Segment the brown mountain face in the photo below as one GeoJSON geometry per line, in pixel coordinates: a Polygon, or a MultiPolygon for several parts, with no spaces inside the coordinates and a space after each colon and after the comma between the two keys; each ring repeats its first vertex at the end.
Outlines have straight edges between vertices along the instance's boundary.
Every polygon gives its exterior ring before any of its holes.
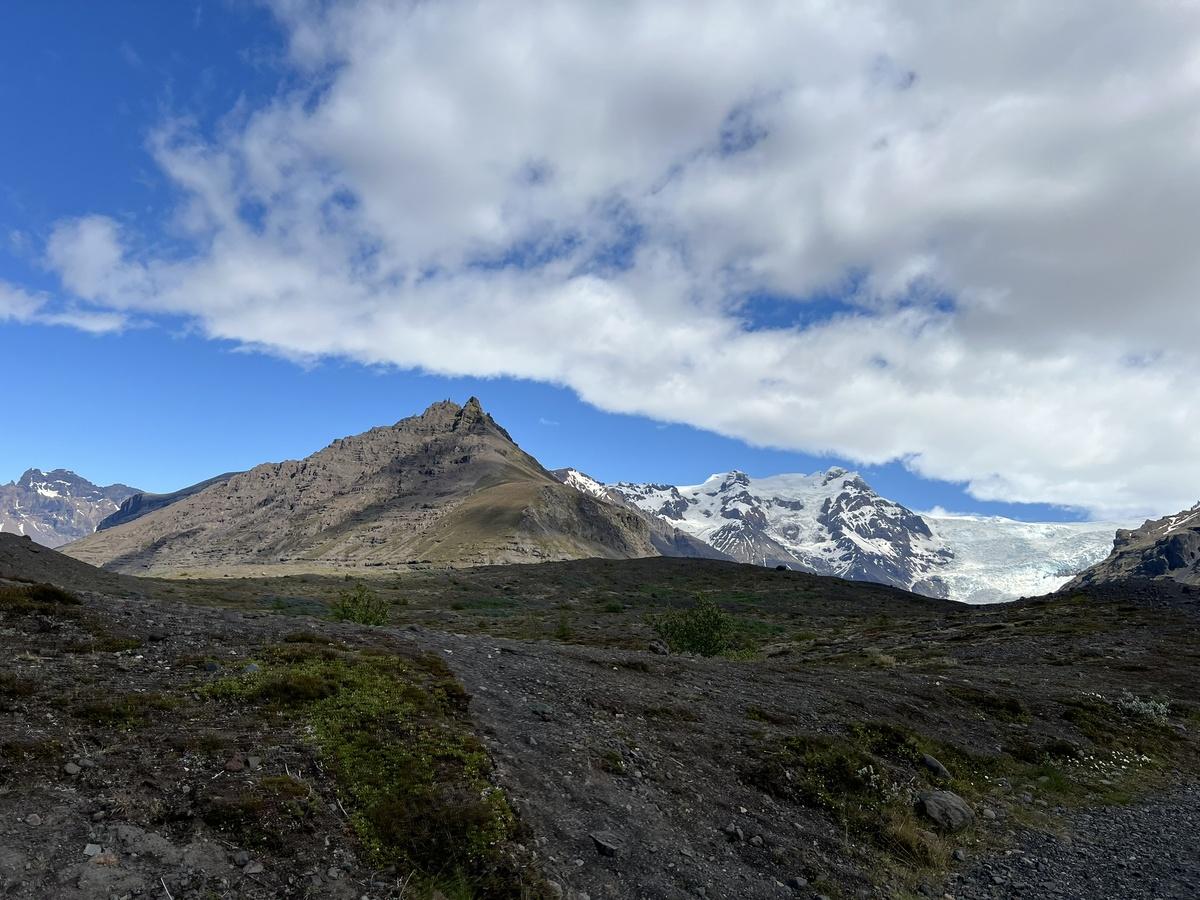
{"type": "Polygon", "coordinates": [[[471,398],[464,407],[446,400],[392,426],[341,439],[303,460],[261,465],[127,523],[98,532],[63,549],[70,556],[112,570],[132,573],[211,572],[246,566],[278,566],[292,571],[398,565],[416,561],[468,565],[599,557],[616,559],[657,555],[644,520],[629,510],[582,494],[558,482],[471,398]]]}
{"type": "Polygon", "coordinates": [[[1086,570],[1062,590],[1066,590],[1131,578],[1154,579],[1168,579],[1185,584],[1200,586],[1200,503],[1190,509],[1155,521],[1148,521],[1136,529],[1122,529],[1117,532],[1113,551],[1105,560],[1086,570]]]}

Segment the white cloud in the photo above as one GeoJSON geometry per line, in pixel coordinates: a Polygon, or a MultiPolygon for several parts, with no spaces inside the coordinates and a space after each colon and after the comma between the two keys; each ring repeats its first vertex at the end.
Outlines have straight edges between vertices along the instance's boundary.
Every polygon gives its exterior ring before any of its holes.
{"type": "Polygon", "coordinates": [[[92,333],[106,333],[122,330],[127,323],[124,316],[118,313],[84,308],[77,304],[56,304],[53,299],[43,294],[34,294],[0,280],[0,322],[13,322],[21,324],[58,325],[72,327],[92,333]]]}
{"type": "Polygon", "coordinates": [[[1199,257],[1192,246],[1200,225],[1200,7],[1167,0],[982,4],[829,2],[728,3],[362,2],[333,5],[279,0],[276,11],[290,35],[293,61],[313,87],[231,115],[215,136],[164,126],[152,151],[183,197],[176,223],[194,244],[187,255],[156,256],[102,215],[59,224],[46,251],[68,290],[111,311],[191,315],[211,334],[301,358],[329,354],[450,374],[510,375],[565,384],[599,407],[696,425],[763,444],[844,455],[869,464],[900,458],[922,475],[966,481],[979,498],[1062,503],[1112,516],[1180,508],[1194,496],[1200,477],[1199,257]],[[740,300],[757,292],[803,299],[843,284],[856,271],[855,312],[799,329],[746,330],[740,300]]]}

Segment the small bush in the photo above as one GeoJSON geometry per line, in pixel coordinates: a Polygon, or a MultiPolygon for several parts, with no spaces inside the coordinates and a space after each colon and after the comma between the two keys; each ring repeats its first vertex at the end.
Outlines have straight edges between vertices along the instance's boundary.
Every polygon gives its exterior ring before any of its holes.
{"type": "Polygon", "coordinates": [[[1149,720],[1159,724],[1167,724],[1171,702],[1138,697],[1125,690],[1113,703],[1119,710],[1128,715],[1149,720]]]}
{"type": "Polygon", "coordinates": [[[695,653],[704,656],[714,656],[727,653],[734,649],[734,618],[726,613],[712,600],[700,599],[693,608],[668,612],[653,619],[653,626],[673,652],[695,653]]]}
{"type": "Polygon", "coordinates": [[[329,616],[336,621],[347,621],[370,626],[381,626],[388,621],[391,603],[359,581],[354,587],[341,593],[331,608],[329,616]]]}
{"type": "Polygon", "coordinates": [[[78,607],[82,603],[77,596],[53,585],[42,583],[32,583],[19,586],[0,586],[0,613],[19,616],[35,614],[61,615],[66,613],[65,607],[78,607]]]}

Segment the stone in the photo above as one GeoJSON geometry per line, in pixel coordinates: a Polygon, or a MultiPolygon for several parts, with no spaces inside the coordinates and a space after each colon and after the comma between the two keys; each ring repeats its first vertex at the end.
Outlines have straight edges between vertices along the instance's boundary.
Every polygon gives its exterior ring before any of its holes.
{"type": "Polygon", "coordinates": [[[934,791],[922,793],[918,796],[916,805],[917,811],[924,815],[940,828],[946,831],[955,832],[962,830],[974,821],[974,813],[969,804],[960,796],[950,791],[934,791]]]}
{"type": "Polygon", "coordinates": [[[261,667],[256,663],[250,662],[242,669],[242,674],[247,675],[253,675],[261,672],[261,667]]]}
{"type": "Polygon", "coordinates": [[[590,836],[599,854],[608,857],[615,857],[619,855],[621,849],[621,845],[618,839],[610,832],[594,832],[590,836]]]}
{"type": "Polygon", "coordinates": [[[234,853],[233,858],[234,863],[238,866],[244,866],[251,861],[249,851],[241,850],[234,853]]]}
{"type": "Polygon", "coordinates": [[[665,656],[671,654],[668,645],[664,642],[658,639],[651,641],[648,648],[651,653],[665,656]]]}
{"type": "Polygon", "coordinates": [[[251,770],[256,771],[260,769],[262,765],[262,758],[257,756],[249,756],[246,761],[251,770]]]}
{"type": "Polygon", "coordinates": [[[73,777],[79,775],[82,770],[80,766],[73,762],[69,762],[63,767],[63,771],[69,776],[73,777]]]}
{"type": "Polygon", "coordinates": [[[793,876],[787,879],[786,885],[793,890],[802,890],[808,887],[809,883],[807,879],[801,876],[793,876]]]}
{"type": "Polygon", "coordinates": [[[243,867],[243,872],[248,875],[258,874],[264,872],[264,867],[262,863],[256,860],[252,860],[243,867]]]}
{"type": "Polygon", "coordinates": [[[967,852],[962,848],[956,848],[953,852],[953,857],[956,861],[963,862],[967,860],[968,856],[967,852]]]}
{"type": "Polygon", "coordinates": [[[762,847],[764,844],[763,838],[759,835],[755,835],[750,838],[750,844],[756,847],[762,847]]]}
{"type": "Polygon", "coordinates": [[[102,848],[99,844],[90,843],[84,846],[83,854],[90,858],[98,855],[102,852],[102,848]]]}
{"type": "Polygon", "coordinates": [[[227,772],[235,773],[244,771],[246,767],[246,764],[240,755],[235,755],[226,762],[224,767],[227,772]]]}
{"type": "Polygon", "coordinates": [[[37,814],[31,814],[25,818],[26,824],[33,827],[37,827],[41,825],[43,821],[41,816],[37,814]]]}
{"type": "Polygon", "coordinates": [[[204,664],[204,672],[214,673],[220,671],[220,666],[217,662],[213,661],[209,661],[204,664]]]}
{"type": "Polygon", "coordinates": [[[947,780],[952,777],[949,771],[938,759],[928,753],[922,755],[922,764],[932,773],[938,778],[947,780]]]}
{"type": "Polygon", "coordinates": [[[994,810],[989,808],[982,809],[982,817],[986,820],[992,821],[996,819],[997,815],[994,810]]]}

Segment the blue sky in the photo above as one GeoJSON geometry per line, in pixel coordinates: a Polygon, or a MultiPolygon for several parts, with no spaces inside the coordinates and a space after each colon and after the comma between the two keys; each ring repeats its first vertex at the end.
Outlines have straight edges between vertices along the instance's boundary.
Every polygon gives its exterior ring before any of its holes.
{"type": "Polygon", "coordinates": [[[6,9],[0,53],[0,356],[21,400],[0,440],[0,482],[30,467],[69,467],[94,480],[168,491],[219,472],[311,453],[336,437],[402,418],[438,399],[476,396],[547,467],[573,465],[601,479],[691,483],[732,467],[763,475],[841,465],[861,471],[880,492],[908,505],[1054,521],[1175,509],[1195,493],[1196,410],[1177,387],[1196,382],[1185,322],[1169,334],[1145,324],[1189,310],[1172,291],[1196,281],[1174,244],[1199,205],[1178,194],[1175,159],[1154,158],[1196,110],[1167,104],[1157,85],[1188,50],[1174,12],[1125,20],[1119,97],[1140,127],[1111,140],[1111,119],[1085,106],[1104,94],[1111,53],[1095,34],[1069,64],[1034,51],[1103,21],[1016,19],[979,68],[943,51],[962,42],[890,8],[868,29],[801,4],[768,3],[754,22],[719,2],[667,13],[650,2],[564,9],[560,16],[524,21],[484,4],[103,3],[50,2],[6,9]],[[1094,251],[1115,221],[1127,222],[1120,257],[1094,251]],[[659,40],[645,47],[621,42],[651,20],[659,40]],[[1034,84],[1044,107],[1002,103],[1034,84]],[[1093,160],[1085,189],[1072,180],[1084,149],[1093,160]],[[980,120],[979,109],[1038,117],[1042,119],[980,120]],[[1137,284],[1140,316],[1132,319],[1125,283],[1137,284]],[[1130,198],[1162,195],[1173,202],[1132,206],[1130,198]]]}

